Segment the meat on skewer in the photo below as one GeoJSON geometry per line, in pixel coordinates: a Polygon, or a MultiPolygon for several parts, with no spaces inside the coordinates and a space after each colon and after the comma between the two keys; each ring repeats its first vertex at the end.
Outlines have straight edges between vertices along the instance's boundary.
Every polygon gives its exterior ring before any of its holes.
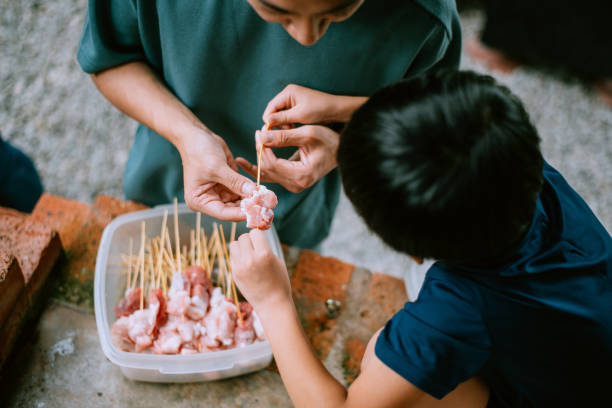
{"type": "Polygon", "coordinates": [[[243,347],[247,345],[252,344],[256,338],[256,334],[253,325],[254,321],[253,314],[253,307],[249,303],[245,302],[241,302],[239,306],[242,314],[242,320],[237,321],[237,322],[234,334],[234,342],[237,347],[243,347]]]}
{"type": "Polygon", "coordinates": [[[273,191],[269,190],[264,185],[259,185],[250,197],[242,199],[241,204],[241,212],[247,216],[247,228],[255,228],[263,230],[269,229],[272,223],[274,216],[273,210],[279,202],[273,191]]]}
{"type": "Polygon", "coordinates": [[[236,323],[236,307],[232,301],[227,299],[223,294],[220,288],[216,287],[212,293],[210,310],[204,319],[204,324],[206,327],[206,334],[203,341],[204,345],[209,348],[215,348],[232,345],[234,336],[234,331],[236,323]]]}
{"type": "Polygon", "coordinates": [[[139,308],[141,289],[138,287],[134,287],[136,288],[127,289],[125,295],[114,308],[115,315],[119,318],[119,317],[126,316],[126,317],[130,315],[139,308]]]}

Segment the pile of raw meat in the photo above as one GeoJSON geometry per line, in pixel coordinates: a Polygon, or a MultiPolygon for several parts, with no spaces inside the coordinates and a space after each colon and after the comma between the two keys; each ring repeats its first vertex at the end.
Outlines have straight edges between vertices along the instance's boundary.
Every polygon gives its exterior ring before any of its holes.
{"type": "Polygon", "coordinates": [[[224,295],[221,288],[213,286],[204,269],[199,266],[191,266],[183,273],[174,272],[167,298],[163,294],[161,289],[150,289],[148,298],[140,309],[141,289],[137,287],[128,290],[115,309],[118,320],[112,325],[111,334],[113,344],[122,351],[144,353],[171,354],[194,354],[245,346],[264,339],[263,328],[251,305],[246,302],[240,302],[240,319],[238,316],[236,304],[224,295]]]}

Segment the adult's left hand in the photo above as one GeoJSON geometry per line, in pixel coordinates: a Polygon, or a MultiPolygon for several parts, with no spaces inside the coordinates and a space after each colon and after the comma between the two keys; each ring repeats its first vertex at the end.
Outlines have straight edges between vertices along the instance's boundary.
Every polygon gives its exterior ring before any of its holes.
{"type": "MultiPolygon", "coordinates": [[[[264,144],[261,163],[261,181],[278,183],[291,192],[298,193],[308,188],[332,170],[337,166],[336,155],[339,143],[339,134],[324,126],[308,125],[292,129],[261,131],[256,131],[256,147],[260,143],[264,144]],[[288,159],[280,159],[273,153],[272,148],[289,147],[290,145],[299,149],[288,159]]],[[[257,174],[257,166],[243,158],[239,157],[235,160],[245,171],[255,178],[257,174]]]]}

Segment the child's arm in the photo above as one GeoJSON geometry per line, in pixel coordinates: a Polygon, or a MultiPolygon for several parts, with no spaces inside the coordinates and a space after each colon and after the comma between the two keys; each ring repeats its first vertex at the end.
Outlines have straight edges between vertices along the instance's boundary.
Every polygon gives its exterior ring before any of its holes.
{"type": "Polygon", "coordinates": [[[373,351],[376,336],[371,340],[362,365],[362,373],[348,390],[332,377],[314,353],[301,327],[291,295],[289,280],[285,266],[280,259],[273,254],[263,232],[254,229],[231,244],[231,261],[234,275],[237,284],[243,294],[256,310],[263,324],[267,339],[270,343],[283,381],[294,404],[298,407],[334,407],[347,406],[380,407],[409,406],[427,395],[411,384],[381,362],[375,355],[373,351]]]}

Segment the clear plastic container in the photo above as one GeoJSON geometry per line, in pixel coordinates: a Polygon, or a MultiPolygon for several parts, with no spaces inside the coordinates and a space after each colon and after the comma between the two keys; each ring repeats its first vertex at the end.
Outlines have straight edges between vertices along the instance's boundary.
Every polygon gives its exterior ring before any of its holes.
{"type": "MultiPolygon", "coordinates": [[[[94,284],[94,301],[96,322],[102,350],[109,360],[120,367],[125,376],[134,380],[152,382],[189,382],[208,381],[241,375],[262,369],[270,363],[272,358],[272,351],[267,341],[257,342],[244,347],[193,355],[163,355],[123,352],[115,347],[111,342],[110,329],[115,320],[114,308],[124,293],[127,278],[121,263],[121,255],[128,252],[130,238],[134,239],[134,248],[140,244],[141,222],[145,220],[147,239],[160,235],[164,210],[168,211],[168,226],[172,243],[174,247],[174,206],[167,205],[128,214],[116,218],[104,230],[97,255],[94,284]]],[[[179,233],[181,242],[189,243],[189,230],[195,228],[196,215],[183,204],[178,206],[179,233]]],[[[209,237],[213,222],[223,224],[228,239],[231,223],[219,221],[202,214],[200,223],[209,237]]],[[[283,259],[283,254],[276,232],[273,227],[265,232],[274,253],[283,259]]],[[[248,230],[243,222],[237,224],[236,237],[248,230]]]]}

